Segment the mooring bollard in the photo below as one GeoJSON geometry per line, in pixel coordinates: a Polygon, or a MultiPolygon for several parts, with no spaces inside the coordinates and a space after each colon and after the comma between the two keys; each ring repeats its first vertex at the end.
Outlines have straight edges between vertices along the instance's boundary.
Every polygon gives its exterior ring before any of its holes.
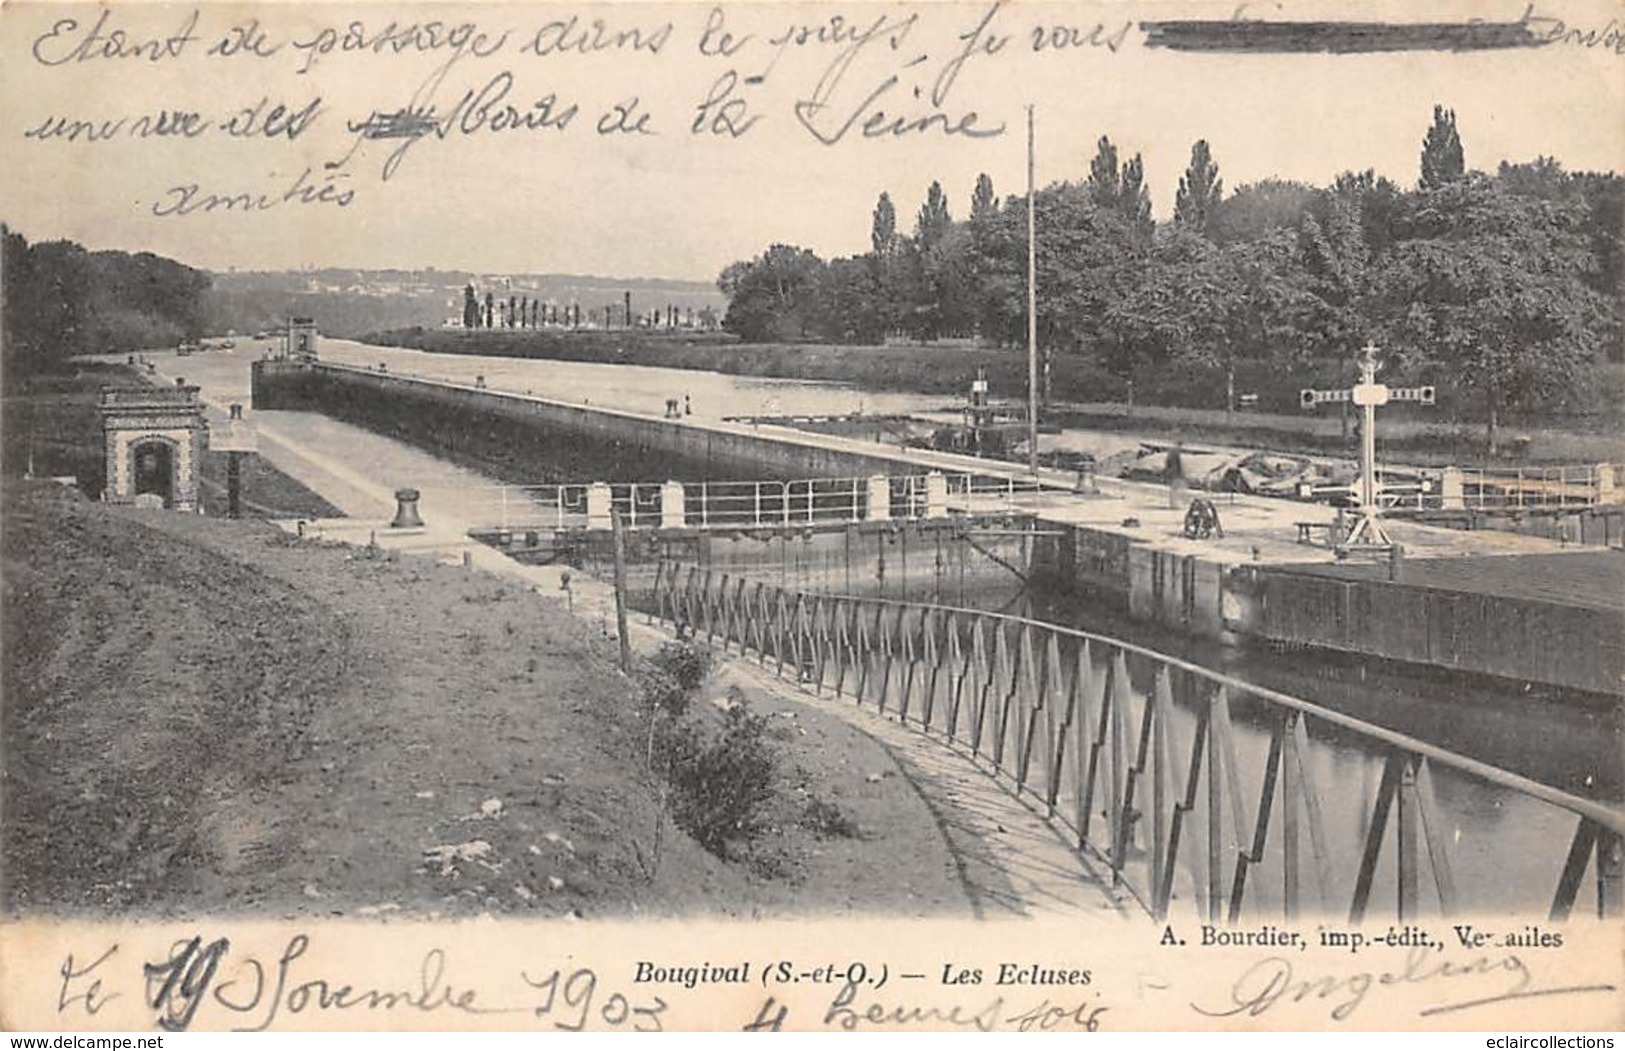
{"type": "Polygon", "coordinates": [[[419,491],[413,488],[399,488],[394,494],[398,504],[397,512],[390,525],[391,529],[408,528],[422,528],[424,524],[418,512],[419,491]]]}

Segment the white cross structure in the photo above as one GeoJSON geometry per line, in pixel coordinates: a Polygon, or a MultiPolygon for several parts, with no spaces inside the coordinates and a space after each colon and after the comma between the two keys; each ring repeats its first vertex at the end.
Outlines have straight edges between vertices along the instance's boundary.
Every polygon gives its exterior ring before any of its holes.
{"type": "Polygon", "coordinates": [[[1375,462],[1375,409],[1392,401],[1411,401],[1430,406],[1435,403],[1435,387],[1392,388],[1376,382],[1378,348],[1373,343],[1364,347],[1361,365],[1361,381],[1351,389],[1329,390],[1304,389],[1300,392],[1301,407],[1310,409],[1324,402],[1350,402],[1363,408],[1360,488],[1356,522],[1337,544],[1339,550],[1361,549],[1372,550],[1391,548],[1393,544],[1382,526],[1375,462]]]}

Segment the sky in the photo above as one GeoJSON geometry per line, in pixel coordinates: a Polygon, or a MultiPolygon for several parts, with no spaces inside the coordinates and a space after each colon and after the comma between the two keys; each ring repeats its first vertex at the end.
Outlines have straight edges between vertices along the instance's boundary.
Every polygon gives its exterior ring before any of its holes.
{"type": "MultiPolygon", "coordinates": [[[[1228,189],[1272,176],[1323,184],[1343,170],[1372,168],[1406,187],[1416,183],[1419,149],[1437,103],[1454,109],[1470,168],[1552,155],[1570,170],[1625,170],[1625,66],[1612,49],[1569,41],[1519,51],[1366,55],[1207,55],[1146,48],[1136,23],[1155,18],[1403,18],[1398,5],[1151,4],[685,5],[142,4],[100,7],[20,2],[0,7],[0,129],[8,173],[0,187],[0,217],[34,240],[67,237],[92,247],[151,251],[207,268],[398,267],[713,279],[724,266],[777,242],[804,245],[827,257],[866,251],[875,198],[889,191],[906,229],[933,179],[942,181],[955,216],[964,216],[977,173],[988,172],[1001,197],[1026,188],[1025,106],[1035,109],[1037,183],[1085,177],[1097,138],[1110,135],[1123,157],[1143,153],[1155,214],[1165,218],[1194,139],[1207,138],[1228,189]],[[865,137],[864,122],[879,108],[890,121],[927,117],[925,129],[865,137]]],[[[1581,2],[1533,9],[1541,30],[1604,28],[1618,6],[1581,2]]],[[[1428,19],[1515,21],[1527,10],[1523,1],[1429,4],[1428,19]]]]}

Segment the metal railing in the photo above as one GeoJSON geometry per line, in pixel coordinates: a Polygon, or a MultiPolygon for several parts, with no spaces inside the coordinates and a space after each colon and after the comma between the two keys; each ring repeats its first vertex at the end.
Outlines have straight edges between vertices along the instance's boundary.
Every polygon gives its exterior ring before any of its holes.
{"type": "Polygon", "coordinates": [[[1614,465],[1581,465],[1575,466],[1484,468],[1461,468],[1464,503],[1468,508],[1487,510],[1512,510],[1528,508],[1587,507],[1618,500],[1620,492],[1613,487],[1617,469],[1614,465]]]}
{"type": "Polygon", "coordinates": [[[1463,814],[1442,808],[1434,791],[1435,771],[1447,771],[1457,799],[1462,778],[1510,797],[1560,838],[1566,821],[1576,823],[1560,866],[1560,839],[1550,849],[1551,920],[1569,917],[1589,867],[1594,870],[1598,915],[1619,915],[1625,813],[1302,700],[1122,641],[1016,617],[965,609],[796,592],[745,578],[662,561],[644,601],[649,613],[726,652],[737,648],[817,693],[852,698],[985,763],[1017,796],[1030,796],[1159,921],[1176,901],[1192,902],[1206,923],[1230,923],[1275,914],[1293,920],[1308,906],[1359,923],[1371,908],[1375,887],[1392,882],[1397,919],[1419,916],[1425,895],[1445,917],[1486,905],[1470,892],[1505,886],[1502,865],[1532,849],[1524,829],[1506,813],[1500,827],[1461,841],[1463,814]],[[1477,850],[1478,879],[1460,892],[1455,854],[1463,843],[1477,850]],[[1355,762],[1379,776],[1368,800],[1342,783],[1355,762]]]}
{"type": "Polygon", "coordinates": [[[951,514],[1021,514],[1023,498],[1041,491],[1036,480],[965,474],[820,478],[785,481],[739,481],[615,483],[470,487],[457,493],[461,515],[482,527],[506,530],[602,528],[611,506],[629,528],[676,526],[679,514],[682,527],[731,529],[816,526],[880,520],[919,520],[951,514]],[[932,479],[940,479],[939,500],[933,507],[932,479]]]}

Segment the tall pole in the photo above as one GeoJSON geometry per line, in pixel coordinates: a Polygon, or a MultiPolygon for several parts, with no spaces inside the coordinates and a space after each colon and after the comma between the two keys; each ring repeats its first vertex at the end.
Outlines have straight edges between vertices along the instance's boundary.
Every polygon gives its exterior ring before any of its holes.
{"type": "MultiPolygon", "coordinates": [[[[1375,455],[1375,403],[1366,399],[1363,410],[1361,473],[1361,504],[1368,514],[1373,513],[1377,505],[1375,455]]],[[[1362,364],[1362,383],[1368,387],[1375,384],[1376,369],[1375,348],[1367,346],[1362,364]]]]}
{"type": "Polygon", "coordinates": [[[622,671],[630,673],[632,669],[632,659],[628,629],[626,567],[624,529],[619,510],[611,507],[613,569],[613,581],[620,665],[622,671]]]}
{"type": "Polygon", "coordinates": [[[1027,317],[1029,385],[1028,432],[1029,469],[1035,476],[1038,471],[1038,391],[1039,381],[1037,343],[1036,290],[1035,156],[1034,133],[1034,108],[1030,103],[1027,107],[1027,231],[1028,236],[1027,267],[1027,317]]]}

